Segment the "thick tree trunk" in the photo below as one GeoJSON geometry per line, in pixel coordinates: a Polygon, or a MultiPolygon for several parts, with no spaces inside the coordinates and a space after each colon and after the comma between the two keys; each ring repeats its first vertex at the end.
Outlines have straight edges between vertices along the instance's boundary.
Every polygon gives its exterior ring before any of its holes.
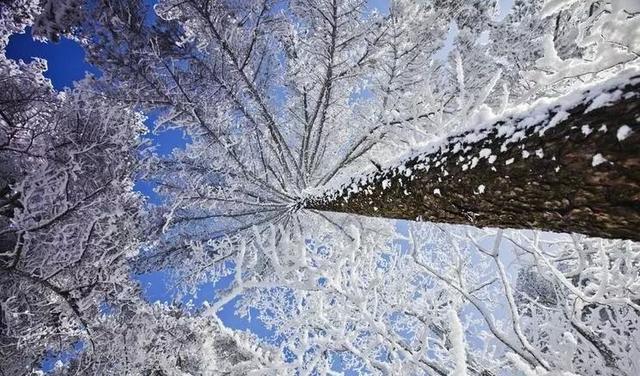
{"type": "Polygon", "coordinates": [[[551,107],[539,117],[523,116],[507,119],[482,129],[468,131],[449,138],[432,151],[409,160],[398,167],[353,180],[351,184],[317,198],[307,199],[304,208],[357,214],[369,216],[505,228],[536,229],[559,232],[576,232],[596,237],[640,240],[640,77],[632,77],[628,84],[611,88],[603,93],[585,92],[580,101],[551,107]],[[591,110],[603,101],[613,103],[591,110]]]}

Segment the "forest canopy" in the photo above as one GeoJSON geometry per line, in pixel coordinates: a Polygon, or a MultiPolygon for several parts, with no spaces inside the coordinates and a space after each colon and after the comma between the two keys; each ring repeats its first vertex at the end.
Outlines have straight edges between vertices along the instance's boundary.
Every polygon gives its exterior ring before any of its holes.
{"type": "Polygon", "coordinates": [[[0,1],[0,259],[0,375],[527,375],[640,375],[640,4],[633,0],[43,0],[0,1]],[[18,59],[9,52],[24,32],[54,49],[66,42],[82,49],[91,72],[68,87],[55,86],[45,58],[18,59]],[[178,147],[164,153],[157,142],[182,134],[178,147]],[[149,297],[151,288],[166,288],[158,299],[149,297]]]}

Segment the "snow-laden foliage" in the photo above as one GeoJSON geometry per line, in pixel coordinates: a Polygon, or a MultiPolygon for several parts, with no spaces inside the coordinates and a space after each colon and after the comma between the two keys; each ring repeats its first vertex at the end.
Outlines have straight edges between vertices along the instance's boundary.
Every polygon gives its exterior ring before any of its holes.
{"type": "Polygon", "coordinates": [[[78,26],[84,18],[83,6],[84,4],[82,0],[14,0],[12,1],[3,1],[0,10],[0,45],[5,46],[8,38],[13,33],[21,33],[26,26],[32,26],[34,36],[44,40],[58,41],[62,35],[71,36],[73,28],[78,26]]]}
{"type": "Polygon", "coordinates": [[[42,74],[47,62],[37,60],[30,64],[9,60],[4,55],[0,57],[0,81],[3,89],[0,93],[0,190],[1,194],[0,233],[0,313],[3,373],[13,374],[37,365],[46,349],[62,351],[77,341],[84,341],[88,347],[92,343],[91,322],[97,315],[101,302],[126,299],[128,282],[126,260],[136,253],[136,244],[140,231],[136,220],[139,198],[131,190],[131,176],[135,162],[134,154],[141,125],[141,115],[89,92],[83,83],[73,90],[56,93],[42,74]]]}
{"type": "MultiPolygon", "coordinates": [[[[142,2],[113,0],[96,2],[25,2],[20,13],[2,13],[2,38],[35,21],[35,32],[53,39],[72,31],[85,46],[90,61],[104,71],[104,79],[83,81],[75,89],[56,94],[41,75],[45,62],[22,64],[3,58],[2,127],[3,226],[2,273],[2,354],[13,373],[36,369],[46,349],[68,350],[81,341],[85,350],[55,372],[77,374],[339,374],[345,370],[363,374],[436,375],[633,375],[639,373],[640,249],[634,242],[532,232],[496,231],[428,223],[410,223],[302,210],[305,198],[335,188],[352,177],[421,151],[427,143],[544,97],[557,97],[575,90],[578,83],[602,80],[638,65],[640,13],[630,1],[516,1],[508,15],[498,20],[496,1],[390,1],[388,12],[376,12],[363,0],[220,1],[161,0],[151,9],[142,2]],[[188,314],[176,307],[150,306],[140,300],[138,288],[127,276],[134,271],[174,270],[176,283],[186,291],[205,281],[232,280],[203,310],[188,314]],[[179,127],[188,133],[191,143],[167,157],[143,150],[140,162],[134,156],[143,117],[138,111],[155,111],[157,130],[179,127]],[[269,340],[231,332],[217,316],[231,302],[240,316],[256,316],[275,336],[269,340]],[[134,170],[156,185],[166,204],[141,215],[130,184],[134,170]]],[[[617,134],[626,139],[635,124],[617,134]]]]}
{"type": "MultiPolygon", "coordinates": [[[[556,317],[558,324],[546,332],[532,323],[560,309],[552,306],[538,316],[529,313],[514,282],[518,273],[544,273],[541,259],[522,260],[514,270],[505,271],[498,256],[467,255],[477,250],[466,240],[447,240],[461,231],[448,227],[446,236],[430,224],[418,228],[404,246],[394,223],[297,210],[303,197],[324,191],[365,170],[379,168],[403,153],[411,153],[435,138],[482,121],[519,104],[547,95],[557,96],[571,90],[578,81],[606,78],[635,63],[638,40],[602,33],[608,26],[625,35],[632,33],[637,14],[603,2],[569,4],[553,11],[539,2],[517,2],[503,21],[494,20],[495,3],[391,1],[388,15],[371,11],[363,1],[213,2],[191,1],[160,1],[154,8],[159,18],[154,26],[147,25],[141,7],[120,7],[91,25],[100,42],[88,45],[91,59],[105,70],[115,84],[104,89],[114,96],[149,110],[162,110],[158,128],[182,127],[193,142],[169,157],[150,156],[146,176],[169,201],[154,224],[158,238],[144,249],[136,266],[144,271],[172,267],[178,282],[188,287],[204,281],[232,277],[234,282],[207,311],[211,317],[228,302],[241,298],[238,312],[248,314],[258,308],[262,322],[287,339],[280,346],[292,372],[327,372],[340,367],[367,372],[407,374],[465,372],[480,374],[510,367],[540,374],[556,370],[589,374],[608,367],[633,375],[633,357],[609,348],[585,350],[574,358],[566,358],[565,339],[571,336],[584,347],[588,340],[567,323],[576,319],[591,330],[597,329],[582,311],[556,317]],[[465,331],[465,354],[461,354],[456,323],[450,321],[455,310],[465,331]],[[452,47],[443,43],[456,28],[452,47]],[[481,263],[470,270],[463,259],[481,263]],[[607,62],[588,65],[596,56],[607,62]]],[[[584,332],[591,339],[609,336],[603,344],[636,336],[609,331],[605,334],[584,332]]],[[[556,303],[563,307],[584,294],[556,281],[567,293],[556,303]]],[[[637,262],[630,262],[630,273],[637,272],[637,262]]]]}
{"type": "Polygon", "coordinates": [[[272,363],[272,348],[256,344],[255,336],[245,333],[234,333],[222,328],[214,319],[203,319],[195,315],[186,313],[179,307],[157,304],[151,305],[134,299],[120,311],[112,311],[95,319],[92,326],[93,334],[96,339],[95,351],[80,351],[65,364],[61,364],[51,373],[65,375],[120,375],[124,374],[141,375],[202,375],[221,374],[239,376],[261,369],[272,363]]]}

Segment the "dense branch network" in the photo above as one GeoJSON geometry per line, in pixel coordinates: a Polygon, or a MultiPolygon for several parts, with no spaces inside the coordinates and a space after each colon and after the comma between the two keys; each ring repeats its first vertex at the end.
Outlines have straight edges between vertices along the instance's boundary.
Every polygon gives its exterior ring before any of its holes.
{"type": "Polygon", "coordinates": [[[505,372],[533,375],[572,374],[634,375],[640,373],[640,305],[638,227],[638,64],[640,12],[626,1],[517,1],[499,17],[497,1],[393,0],[380,12],[365,0],[160,0],[152,8],[142,1],[19,0],[0,8],[0,40],[4,50],[11,34],[31,25],[34,35],[52,40],[71,35],[84,47],[89,61],[104,72],[102,78],[86,78],[72,89],[56,92],[43,76],[45,62],[19,63],[2,56],[0,63],[0,238],[0,371],[10,374],[39,373],[47,359],[72,354],[54,368],[53,374],[268,374],[495,375],[505,372]],[[178,300],[202,286],[216,285],[215,300],[202,305],[148,304],[133,274],[171,273],[178,300]],[[146,147],[140,139],[145,113],[153,115],[157,133],[177,127],[188,135],[189,145],[166,156],[146,147]],[[135,178],[153,183],[164,204],[153,206],[132,189],[135,178]],[[223,313],[230,312],[265,329],[258,336],[233,330],[223,313]],[[359,216],[348,213],[422,220],[426,223],[359,216]],[[367,182],[351,186],[364,172],[367,182]]]}

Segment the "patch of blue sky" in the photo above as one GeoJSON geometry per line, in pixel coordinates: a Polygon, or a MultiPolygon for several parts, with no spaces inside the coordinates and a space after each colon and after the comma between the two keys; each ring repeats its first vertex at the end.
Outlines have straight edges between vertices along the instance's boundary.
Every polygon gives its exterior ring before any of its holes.
{"type": "Polygon", "coordinates": [[[148,25],[152,25],[156,22],[157,18],[157,16],[154,10],[154,6],[156,5],[157,1],[158,0],[144,0],[144,5],[148,7],[148,11],[145,14],[145,23],[148,25]]]}
{"type": "Polygon", "coordinates": [[[161,205],[164,201],[163,197],[154,190],[157,188],[157,183],[149,180],[141,179],[136,179],[134,183],[134,190],[142,194],[148,204],[161,205]]]}
{"type": "Polygon", "coordinates": [[[83,351],[84,351],[85,345],[83,341],[78,341],[73,344],[71,348],[65,350],[59,351],[54,351],[50,350],[46,352],[40,364],[40,369],[46,373],[50,373],[54,371],[57,365],[63,365],[68,364],[71,360],[75,358],[83,351]]]}
{"type": "Polygon", "coordinates": [[[109,316],[115,313],[115,308],[110,304],[106,301],[104,301],[99,304],[98,309],[101,314],[105,316],[109,316]]]}
{"type": "Polygon", "coordinates": [[[223,306],[221,310],[217,312],[218,316],[227,327],[237,330],[244,331],[249,331],[265,342],[274,345],[282,344],[283,338],[277,336],[274,330],[268,328],[260,319],[260,312],[256,309],[250,308],[247,316],[239,316],[235,311],[236,306],[242,298],[240,295],[223,306]]]}
{"type": "Polygon", "coordinates": [[[447,60],[454,47],[454,43],[459,31],[457,23],[453,20],[449,23],[449,28],[442,46],[433,56],[435,60],[439,60],[442,61],[447,60]]]}
{"type": "Polygon", "coordinates": [[[389,14],[391,2],[388,0],[368,0],[367,3],[367,8],[369,11],[376,10],[381,14],[383,15],[387,15],[389,14]]]}
{"type": "Polygon", "coordinates": [[[272,14],[275,14],[287,11],[288,6],[289,2],[288,0],[278,0],[273,2],[271,7],[270,10],[272,14]]]}
{"type": "MultiPolygon", "coordinates": [[[[156,123],[161,114],[161,110],[157,110],[145,114],[147,117],[145,124],[148,130],[143,136],[143,140],[148,142],[154,153],[161,157],[168,157],[176,150],[183,150],[192,140],[190,136],[182,129],[177,127],[157,127],[156,123]]],[[[135,180],[134,189],[142,194],[150,204],[157,205],[164,203],[164,198],[155,191],[158,185],[156,182],[139,178],[135,180]]]]}
{"type": "Polygon", "coordinates": [[[361,364],[351,364],[354,363],[351,359],[347,359],[353,356],[352,355],[343,352],[339,352],[335,351],[331,353],[331,370],[344,376],[357,376],[365,374],[371,374],[373,370],[368,370],[361,364]]]}
{"type": "Polygon", "coordinates": [[[50,79],[55,90],[62,90],[66,87],[71,88],[74,82],[83,79],[87,73],[89,73],[99,78],[102,74],[99,69],[86,62],[84,49],[76,42],[67,38],[63,38],[57,43],[42,42],[34,40],[31,34],[31,28],[27,27],[24,33],[11,35],[5,53],[8,58],[15,60],[21,60],[27,63],[32,62],[36,57],[45,59],[48,64],[48,69],[44,72],[44,76],[50,79]]]}
{"type": "MultiPolygon", "coordinates": [[[[286,86],[282,85],[277,85],[279,86],[275,86],[271,89],[270,96],[272,104],[275,106],[278,112],[285,112],[286,102],[289,97],[289,90],[286,86]]],[[[285,64],[283,61],[281,64],[285,64]]]]}
{"type": "MultiPolygon", "coordinates": [[[[206,282],[198,285],[192,293],[182,294],[172,283],[171,270],[163,270],[154,272],[134,275],[133,278],[139,282],[142,289],[145,300],[152,303],[171,304],[179,304],[186,310],[194,312],[204,307],[208,304],[212,304],[219,300],[221,292],[229,288],[234,278],[233,274],[221,278],[216,282],[206,282]]],[[[275,345],[282,340],[276,337],[274,331],[267,328],[259,318],[260,312],[255,309],[250,309],[249,314],[244,317],[236,314],[236,307],[242,297],[238,296],[227,303],[216,313],[226,326],[233,329],[252,332],[262,340],[275,345]]]]}
{"type": "Polygon", "coordinates": [[[365,86],[352,91],[349,97],[349,102],[348,100],[349,105],[355,105],[369,100],[374,98],[374,92],[368,87],[365,86]]]}

